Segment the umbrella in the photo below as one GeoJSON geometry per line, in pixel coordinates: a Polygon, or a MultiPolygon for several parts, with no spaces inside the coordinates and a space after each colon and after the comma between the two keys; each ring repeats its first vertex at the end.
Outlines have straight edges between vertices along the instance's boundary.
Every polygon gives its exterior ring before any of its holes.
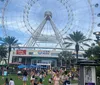
{"type": "Polygon", "coordinates": [[[24,64],[20,65],[19,64],[18,68],[26,68],[26,65],[22,65],[24,64]]]}
{"type": "Polygon", "coordinates": [[[37,68],[42,68],[44,67],[40,65],[36,65],[37,68]]]}
{"type": "Polygon", "coordinates": [[[30,64],[30,68],[36,68],[36,65],[32,64],[31,66],[30,64]]]}
{"type": "Polygon", "coordinates": [[[26,65],[26,68],[30,68],[30,65],[26,65]]]}

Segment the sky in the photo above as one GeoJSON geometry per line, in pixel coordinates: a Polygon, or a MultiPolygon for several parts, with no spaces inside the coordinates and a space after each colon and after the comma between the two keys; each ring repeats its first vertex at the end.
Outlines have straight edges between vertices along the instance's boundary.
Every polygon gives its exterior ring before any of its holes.
{"type": "MultiPolygon", "coordinates": [[[[99,22],[100,24],[100,17],[97,16],[98,13],[100,13],[100,0],[8,0],[9,2],[8,1],[6,8],[5,5],[7,0],[0,0],[0,36],[3,37],[5,36],[5,32],[6,30],[6,34],[11,36],[15,36],[19,41],[20,42],[24,44],[28,39],[31,35],[30,30],[33,34],[34,32],[43,20],[44,18],[44,13],[47,11],[51,11],[52,13],[52,20],[55,24],[57,29],[59,30],[60,34],[63,38],[64,37],[76,30],[83,32],[85,36],[95,39],[95,37],[92,32],[99,31],[100,27],[100,26],[98,27],[99,22]],[[3,15],[2,14],[5,7],[4,17],[4,21],[3,19],[3,15]],[[4,22],[4,29],[2,26],[3,24],[2,19],[4,22]],[[23,17],[24,15],[24,19],[23,17]]],[[[49,22],[49,21],[45,24],[44,28],[41,33],[47,35],[54,35],[54,32],[49,22]]]]}

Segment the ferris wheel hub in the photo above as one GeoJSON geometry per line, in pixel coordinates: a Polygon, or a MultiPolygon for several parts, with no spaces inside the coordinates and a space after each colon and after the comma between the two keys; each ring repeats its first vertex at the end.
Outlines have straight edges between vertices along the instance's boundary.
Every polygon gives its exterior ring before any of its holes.
{"type": "Polygon", "coordinates": [[[52,19],[52,15],[51,11],[46,11],[44,15],[45,18],[46,16],[46,20],[50,20],[51,17],[52,19]]]}

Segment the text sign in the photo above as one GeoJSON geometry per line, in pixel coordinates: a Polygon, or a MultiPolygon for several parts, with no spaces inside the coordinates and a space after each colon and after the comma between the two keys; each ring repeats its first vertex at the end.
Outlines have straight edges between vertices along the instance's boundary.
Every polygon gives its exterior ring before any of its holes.
{"type": "Polygon", "coordinates": [[[19,55],[26,55],[26,50],[16,50],[16,54],[19,55]]]}

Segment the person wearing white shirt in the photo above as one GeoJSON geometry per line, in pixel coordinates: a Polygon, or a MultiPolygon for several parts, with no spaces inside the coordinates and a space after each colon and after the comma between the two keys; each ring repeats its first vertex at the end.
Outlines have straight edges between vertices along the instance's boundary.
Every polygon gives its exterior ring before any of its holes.
{"type": "Polygon", "coordinates": [[[12,78],[10,78],[9,85],[15,85],[15,84],[12,78]]]}

